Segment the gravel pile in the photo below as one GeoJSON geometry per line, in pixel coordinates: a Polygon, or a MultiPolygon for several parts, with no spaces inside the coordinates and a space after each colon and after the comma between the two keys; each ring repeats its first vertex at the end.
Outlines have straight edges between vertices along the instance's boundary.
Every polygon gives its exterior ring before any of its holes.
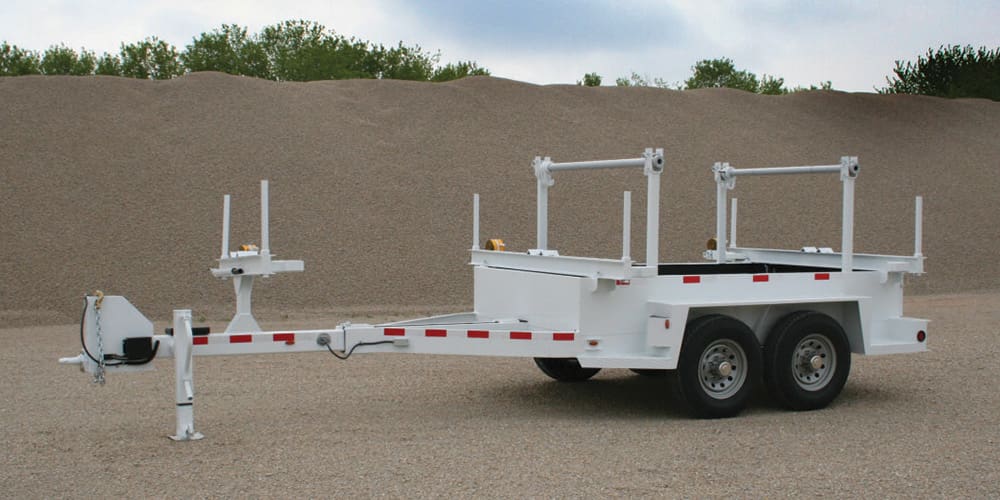
{"type": "MultiPolygon", "coordinates": [[[[775,98],[722,89],[683,92],[648,88],[594,88],[532,85],[483,76],[445,84],[365,80],[283,84],[204,72],[164,83],[105,77],[0,77],[0,310],[6,325],[72,322],[84,292],[97,288],[127,296],[150,317],[166,319],[174,308],[189,307],[210,318],[224,318],[232,309],[232,287],[207,273],[219,253],[222,194],[233,193],[233,244],[258,242],[258,179],[271,179],[271,248],[278,258],[304,259],[307,273],[277,277],[254,288],[263,319],[307,310],[322,311],[375,306],[388,310],[401,307],[466,308],[471,302],[471,274],[466,266],[470,242],[472,193],[482,193],[482,237],[504,237],[510,249],[522,251],[534,245],[534,179],[529,165],[534,155],[550,155],[557,161],[635,157],[646,147],[664,147],[667,161],[662,204],[661,259],[695,262],[714,229],[714,187],[709,168],[717,160],[739,167],[837,163],[841,155],[859,155],[863,169],[857,187],[857,252],[911,254],[913,195],[926,196],[925,246],[928,274],[909,283],[910,292],[925,293],[996,288],[1000,259],[992,258],[1000,233],[997,177],[990,173],[1000,158],[1000,102],[813,91],[775,98]]],[[[840,186],[832,176],[740,180],[734,195],[741,199],[739,240],[742,245],[796,248],[807,245],[839,247],[840,186]]],[[[633,190],[633,255],[644,255],[644,179],[636,170],[558,174],[550,195],[550,246],[570,255],[619,256],[621,191],[633,190]]]]}

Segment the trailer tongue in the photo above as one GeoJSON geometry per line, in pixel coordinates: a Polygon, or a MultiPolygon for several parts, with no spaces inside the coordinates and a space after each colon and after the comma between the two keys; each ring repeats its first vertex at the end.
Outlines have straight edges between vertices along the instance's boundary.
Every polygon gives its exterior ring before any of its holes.
{"type": "Polygon", "coordinates": [[[904,274],[923,274],[921,243],[921,199],[917,196],[915,252],[911,257],[853,253],[853,187],[860,170],[856,157],[843,157],[839,165],[737,169],[721,162],[712,168],[717,186],[716,236],[705,254],[708,263],[660,263],[658,258],[660,181],[664,165],[663,151],[648,149],[638,158],[560,163],[537,156],[532,165],[537,181],[537,242],[525,253],[503,251],[503,242],[492,240],[487,250],[479,247],[479,196],[474,194],[471,260],[474,276],[474,311],[374,325],[343,323],[329,329],[261,331],[250,309],[253,278],[304,270],[303,262],[272,260],[268,236],[267,181],[262,182],[261,245],[229,251],[229,195],[224,198],[222,255],[213,276],[234,280],[238,311],[223,334],[193,326],[191,310],[174,310],[172,328],[165,334],[154,334],[152,323],[122,296],[87,296],[81,327],[82,354],[59,362],[78,365],[102,383],[105,373],[149,370],[153,359],[174,357],[176,374],[177,440],[200,439],[194,427],[193,356],[328,351],[343,360],[356,353],[382,352],[531,357],[546,376],[565,382],[586,380],[603,368],[626,368],[648,376],[675,370],[678,393],[694,415],[708,418],[736,416],[746,405],[756,379],[762,379],[777,402],[795,411],[823,408],[838,396],[849,375],[851,354],[887,354],[925,351],[927,320],[902,316],[904,274]],[[736,198],[728,215],[726,198],[740,175],[837,174],[844,187],[841,251],[818,247],[789,250],[743,248],[736,246],[736,198]],[[548,247],[548,191],[560,171],[637,167],[648,180],[645,261],[633,262],[630,247],[631,193],[624,192],[622,258],[616,259],[565,256],[548,247]]]}

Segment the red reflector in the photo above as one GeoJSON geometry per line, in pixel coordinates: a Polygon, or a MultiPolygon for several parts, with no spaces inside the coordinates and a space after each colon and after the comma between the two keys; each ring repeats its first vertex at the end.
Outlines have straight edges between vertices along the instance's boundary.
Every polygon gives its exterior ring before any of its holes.
{"type": "Polygon", "coordinates": [[[575,338],[575,333],[553,333],[553,341],[573,341],[575,338]]]}
{"type": "Polygon", "coordinates": [[[429,329],[425,330],[425,337],[447,337],[447,331],[443,329],[429,329]]]}
{"type": "Polygon", "coordinates": [[[245,334],[243,335],[233,335],[229,337],[230,343],[252,343],[252,335],[245,334]]]}
{"type": "Polygon", "coordinates": [[[273,342],[283,342],[288,345],[295,345],[295,333],[277,333],[273,335],[273,342]]]}
{"type": "Polygon", "coordinates": [[[405,336],[405,328],[384,328],[384,336],[405,336]]]}
{"type": "Polygon", "coordinates": [[[208,343],[208,337],[206,336],[196,336],[194,337],[193,338],[193,345],[207,345],[208,343]]]}
{"type": "Polygon", "coordinates": [[[664,328],[666,329],[670,329],[670,321],[669,319],[665,319],[664,322],[664,328]]]}
{"type": "Polygon", "coordinates": [[[828,273],[816,273],[815,276],[815,280],[829,280],[830,278],[830,274],[828,273]]]}
{"type": "Polygon", "coordinates": [[[622,279],[618,279],[620,280],[616,280],[615,284],[618,286],[626,286],[630,285],[630,280],[622,279]]]}
{"type": "Polygon", "coordinates": [[[916,337],[917,341],[920,342],[924,342],[926,338],[926,332],[922,330],[921,330],[917,332],[916,337]]]}
{"type": "Polygon", "coordinates": [[[467,333],[468,338],[480,338],[484,339],[489,337],[490,332],[483,330],[468,330],[467,333]]]}
{"type": "Polygon", "coordinates": [[[695,284],[700,283],[702,277],[698,276],[684,276],[683,279],[683,283],[686,284],[695,284]]]}
{"type": "Polygon", "coordinates": [[[768,282],[769,280],[769,276],[765,274],[761,275],[754,275],[753,278],[753,282],[768,282]]]}
{"type": "Polygon", "coordinates": [[[514,331],[510,331],[510,340],[532,340],[532,332],[514,331]]]}

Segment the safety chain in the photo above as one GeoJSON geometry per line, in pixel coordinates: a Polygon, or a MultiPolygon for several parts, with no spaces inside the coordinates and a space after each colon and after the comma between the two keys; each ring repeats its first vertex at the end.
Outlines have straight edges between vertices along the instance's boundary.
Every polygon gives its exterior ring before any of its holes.
{"type": "Polygon", "coordinates": [[[101,308],[104,297],[103,291],[95,290],[96,299],[94,305],[95,311],[97,346],[97,368],[94,374],[93,382],[103,386],[105,383],[105,364],[101,326],[101,308]]]}

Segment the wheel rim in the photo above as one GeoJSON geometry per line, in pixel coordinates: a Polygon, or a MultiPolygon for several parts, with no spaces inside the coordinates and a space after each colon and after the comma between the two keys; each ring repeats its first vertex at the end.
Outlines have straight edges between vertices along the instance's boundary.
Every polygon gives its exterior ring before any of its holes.
{"type": "Polygon", "coordinates": [[[737,393],[743,386],[746,379],[747,369],[747,355],[739,344],[731,340],[723,339],[712,343],[704,350],[700,358],[699,380],[702,388],[707,395],[715,399],[726,399],[737,393]]]}
{"type": "Polygon", "coordinates": [[[830,339],[822,334],[815,333],[807,336],[800,341],[796,347],[791,360],[794,377],[799,387],[808,391],[819,391],[828,385],[832,379],[837,367],[836,352],[830,339]]]}

